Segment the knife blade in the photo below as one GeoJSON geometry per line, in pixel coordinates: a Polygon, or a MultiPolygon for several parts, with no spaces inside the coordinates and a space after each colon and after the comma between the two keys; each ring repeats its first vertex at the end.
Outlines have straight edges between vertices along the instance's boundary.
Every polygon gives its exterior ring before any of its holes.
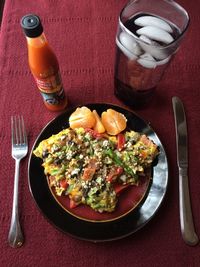
{"type": "Polygon", "coordinates": [[[173,105],[175,122],[176,134],[177,154],[177,163],[180,168],[187,168],[188,166],[188,150],[187,131],[187,126],[184,108],[182,103],[179,98],[175,97],[173,97],[172,102],[173,100],[173,105]]]}
{"type": "Polygon", "coordinates": [[[194,226],[191,206],[190,197],[188,178],[188,142],[187,125],[185,112],[184,107],[182,101],[178,97],[174,96],[172,99],[173,110],[175,123],[176,139],[177,159],[177,163],[179,171],[179,207],[180,219],[181,231],[183,239],[188,245],[193,246],[197,244],[199,240],[194,228],[194,226]]]}

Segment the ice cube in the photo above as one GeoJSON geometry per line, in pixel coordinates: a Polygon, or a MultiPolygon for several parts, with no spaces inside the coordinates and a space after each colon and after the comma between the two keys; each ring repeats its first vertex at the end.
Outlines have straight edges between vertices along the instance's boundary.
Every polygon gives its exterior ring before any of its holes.
{"type": "Polygon", "coordinates": [[[142,35],[138,38],[143,41],[139,43],[142,49],[146,52],[152,55],[155,59],[160,60],[162,60],[169,56],[168,55],[166,49],[163,48],[159,43],[155,41],[150,39],[144,35],[142,35]]]}
{"type": "Polygon", "coordinates": [[[137,61],[139,64],[146,68],[147,68],[151,69],[156,67],[157,66],[156,61],[149,53],[144,53],[144,55],[143,53],[137,61]]]}
{"type": "Polygon", "coordinates": [[[167,63],[168,63],[171,58],[171,56],[168,57],[160,61],[155,62],[157,63],[157,66],[166,64],[167,63]]]}
{"type": "Polygon", "coordinates": [[[153,26],[146,26],[137,30],[136,33],[139,35],[144,35],[149,38],[153,40],[161,42],[165,44],[169,44],[170,43],[174,40],[172,36],[168,32],[161,29],[157,27],[153,26]]]}
{"type": "Polygon", "coordinates": [[[119,36],[119,40],[123,46],[127,49],[132,53],[137,56],[142,54],[142,52],[139,46],[135,40],[132,36],[125,32],[121,32],[119,36]]]}
{"type": "Polygon", "coordinates": [[[146,43],[150,45],[152,44],[152,40],[147,37],[148,36],[142,35],[138,37],[140,38],[140,39],[146,43]]]}
{"type": "Polygon", "coordinates": [[[152,16],[142,16],[138,18],[137,18],[134,22],[136,25],[144,27],[145,26],[154,26],[158,28],[160,28],[167,32],[172,33],[173,31],[170,25],[165,21],[159,18],[152,16]]]}
{"type": "Polygon", "coordinates": [[[134,60],[138,58],[137,56],[132,53],[127,49],[119,42],[118,38],[116,38],[116,43],[119,48],[124,54],[125,56],[131,60],[134,60]]]}

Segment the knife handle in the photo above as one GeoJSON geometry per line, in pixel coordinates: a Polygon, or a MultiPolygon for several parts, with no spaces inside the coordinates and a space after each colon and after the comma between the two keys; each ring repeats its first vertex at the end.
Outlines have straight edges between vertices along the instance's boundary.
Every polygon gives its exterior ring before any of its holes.
{"type": "Polygon", "coordinates": [[[180,220],[182,236],[184,240],[187,244],[191,246],[195,246],[198,242],[199,240],[194,228],[193,218],[192,213],[190,199],[189,187],[188,180],[187,169],[185,168],[179,168],[179,198],[180,216],[180,220]]]}

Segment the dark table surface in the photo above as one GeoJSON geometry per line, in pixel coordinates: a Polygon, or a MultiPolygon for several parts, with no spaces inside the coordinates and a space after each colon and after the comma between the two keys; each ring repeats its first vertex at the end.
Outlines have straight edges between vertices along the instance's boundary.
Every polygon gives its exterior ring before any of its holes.
{"type": "Polygon", "coordinates": [[[15,249],[9,247],[7,239],[11,215],[14,169],[14,161],[11,157],[11,146],[10,117],[14,114],[22,114],[25,120],[28,136],[30,150],[41,129],[52,119],[58,115],[47,110],[44,106],[29,69],[27,61],[27,50],[25,38],[20,27],[20,18],[27,13],[37,13],[42,19],[45,33],[59,60],[64,87],[69,100],[68,108],[89,103],[111,103],[126,107],[113,94],[114,86],[113,79],[114,73],[115,37],[119,13],[126,1],[107,0],[94,0],[60,1],[50,0],[26,1],[6,0],[4,9],[0,35],[0,71],[1,79],[0,102],[0,123],[1,127],[0,136],[0,171],[1,175],[0,196],[0,249],[1,253],[0,266],[72,266],[76,267],[101,266],[191,266],[200,266],[200,246],[192,247],[187,246],[182,240],[179,221],[178,186],[178,170],[176,162],[176,150],[174,122],[171,98],[175,95],[181,98],[185,106],[188,124],[189,140],[189,180],[194,220],[197,232],[200,236],[200,212],[199,197],[200,193],[199,144],[200,125],[199,121],[200,107],[200,74],[199,30],[200,11],[196,1],[179,0],[178,2],[189,12],[191,20],[190,27],[186,37],[181,47],[158,86],[155,96],[149,106],[136,111],[145,121],[149,122],[160,138],[166,150],[169,163],[169,183],[167,193],[160,209],[150,222],[137,232],[121,240],[103,243],[96,243],[80,240],[63,233],[56,229],[40,212],[34,202],[29,190],[27,169],[28,157],[22,161],[19,188],[20,217],[25,237],[25,243],[21,248],[15,249]]]}

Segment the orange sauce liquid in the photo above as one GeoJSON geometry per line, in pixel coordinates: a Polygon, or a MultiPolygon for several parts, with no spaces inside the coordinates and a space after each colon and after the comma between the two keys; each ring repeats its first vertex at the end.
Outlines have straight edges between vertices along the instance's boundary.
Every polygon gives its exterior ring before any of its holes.
{"type": "MultiPolygon", "coordinates": [[[[59,66],[58,61],[54,53],[50,47],[44,34],[44,33],[38,37],[34,38],[31,38],[27,37],[28,53],[28,60],[31,71],[34,76],[38,79],[44,79],[57,74],[59,71],[59,66]]],[[[59,104],[55,105],[48,104],[45,100],[44,102],[45,106],[49,109],[53,111],[59,111],[64,110],[67,104],[67,100],[65,96],[64,98],[60,100],[59,104]]]]}

